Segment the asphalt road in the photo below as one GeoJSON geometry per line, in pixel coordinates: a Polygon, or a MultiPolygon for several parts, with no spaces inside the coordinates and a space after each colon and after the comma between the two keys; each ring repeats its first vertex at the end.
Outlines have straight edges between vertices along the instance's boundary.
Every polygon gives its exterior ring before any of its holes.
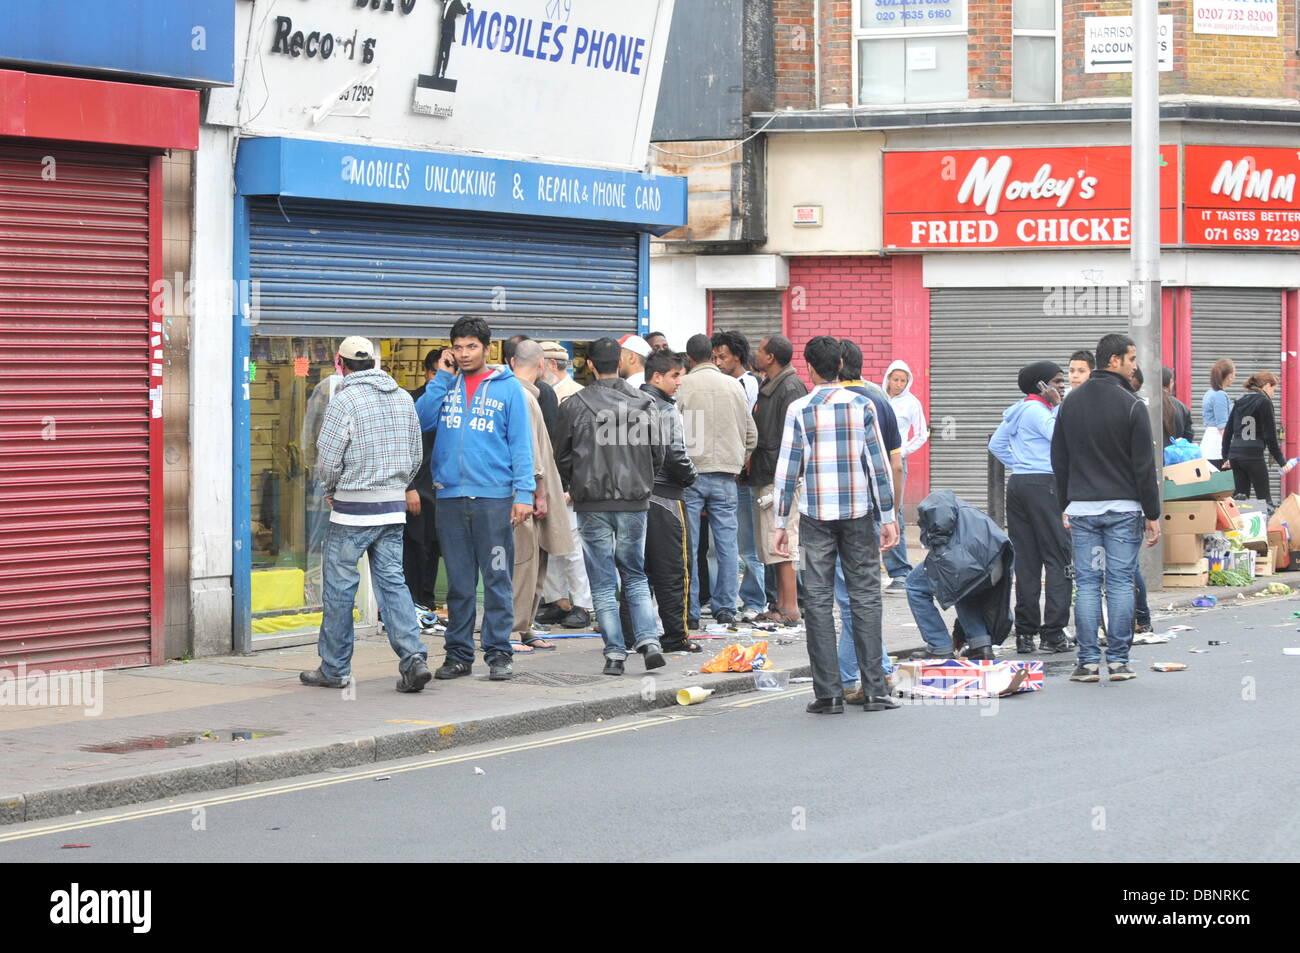
{"type": "Polygon", "coordinates": [[[1287,599],[1175,617],[1157,626],[1195,625],[1170,644],[1134,649],[1135,681],[1078,685],[1067,680],[1072,661],[1051,656],[1044,691],[987,704],[911,704],[894,712],[807,716],[808,686],[794,686],[788,694],[756,694],[412,760],[0,830],[0,861],[706,861],[724,860],[1013,861],[1294,861],[1300,854],[1300,815],[1294,791],[1300,772],[1300,658],[1283,655],[1284,646],[1300,646],[1300,600],[1287,599]],[[1153,673],[1152,661],[1186,661],[1183,673],[1153,673]],[[1210,638],[1228,643],[1198,655],[1210,638]]]}

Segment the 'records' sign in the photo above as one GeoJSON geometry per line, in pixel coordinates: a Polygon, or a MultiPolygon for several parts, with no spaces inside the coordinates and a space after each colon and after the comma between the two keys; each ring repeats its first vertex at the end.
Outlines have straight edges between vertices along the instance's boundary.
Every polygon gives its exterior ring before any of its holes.
{"type": "Polygon", "coordinates": [[[249,61],[241,78],[237,121],[246,132],[265,136],[290,135],[395,146],[493,154],[507,157],[552,159],[638,170],[644,167],[674,0],[298,0],[292,4],[238,5],[241,27],[248,31],[249,61]]]}
{"type": "MultiPolygon", "coordinates": [[[[1058,148],[885,153],[884,160],[884,244],[886,249],[974,249],[1126,246],[1131,242],[1130,156],[1128,147],[1058,148]]],[[[1177,146],[1161,147],[1160,191],[1161,237],[1166,244],[1178,241],[1177,146]]]]}
{"type": "Polygon", "coordinates": [[[1300,206],[1297,202],[1297,179],[1300,174],[1300,152],[1294,149],[1206,146],[1185,146],[1184,197],[1184,242],[1190,245],[1238,245],[1300,247],[1300,206]]]}

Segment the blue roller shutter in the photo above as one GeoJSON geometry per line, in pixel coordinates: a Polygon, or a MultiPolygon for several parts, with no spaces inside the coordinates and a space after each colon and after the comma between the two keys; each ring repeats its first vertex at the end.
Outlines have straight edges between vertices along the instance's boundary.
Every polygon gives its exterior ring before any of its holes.
{"type": "Polygon", "coordinates": [[[484,316],[498,338],[521,332],[558,339],[584,340],[636,331],[638,314],[638,235],[632,231],[530,218],[502,217],[351,204],[266,199],[252,203],[250,244],[251,276],[257,283],[253,334],[337,336],[356,332],[381,337],[429,337],[445,332],[460,315],[484,316]]]}

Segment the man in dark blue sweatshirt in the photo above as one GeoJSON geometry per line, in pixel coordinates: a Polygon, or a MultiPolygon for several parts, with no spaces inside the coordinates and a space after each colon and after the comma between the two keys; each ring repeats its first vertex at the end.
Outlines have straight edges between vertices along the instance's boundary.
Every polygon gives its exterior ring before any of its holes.
{"type": "Polygon", "coordinates": [[[430,465],[437,496],[438,537],[447,570],[448,600],[447,657],[434,676],[446,680],[469,675],[473,664],[477,581],[483,575],[484,615],[480,638],[491,681],[513,678],[510,638],[514,619],[512,576],[514,557],[514,527],[532,514],[535,487],[530,416],[523,390],[509,368],[487,366],[486,356],[492,333],[484,319],[466,316],[458,320],[450,332],[452,347],[444,352],[441,368],[416,405],[422,430],[438,429],[430,465]]]}

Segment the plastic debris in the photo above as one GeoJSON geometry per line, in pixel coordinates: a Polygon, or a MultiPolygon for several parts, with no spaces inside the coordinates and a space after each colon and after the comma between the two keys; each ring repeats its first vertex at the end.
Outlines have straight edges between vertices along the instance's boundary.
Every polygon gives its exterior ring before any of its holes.
{"type": "Polygon", "coordinates": [[[1183,663],[1171,662],[1158,662],[1151,665],[1152,671],[1165,672],[1172,672],[1187,670],[1187,665],[1183,663]]]}
{"type": "Polygon", "coordinates": [[[1198,608],[1208,608],[1217,606],[1217,597],[1210,595],[1208,596],[1202,596],[1197,598],[1192,601],[1191,606],[1198,608]]]}
{"type": "Polygon", "coordinates": [[[1166,631],[1169,633],[1184,631],[1194,631],[1194,627],[1179,624],[1169,627],[1166,631]]]}
{"type": "Polygon", "coordinates": [[[1229,644],[1226,640],[1210,640],[1206,643],[1210,646],[1219,646],[1229,644]]]}
{"type": "Polygon", "coordinates": [[[1300,656],[1300,647],[1285,647],[1283,650],[1283,654],[1291,656],[1300,656]]]}
{"type": "Polygon", "coordinates": [[[391,776],[381,776],[374,779],[376,781],[387,781],[391,780],[391,776]]]}
{"type": "Polygon", "coordinates": [[[89,848],[92,846],[87,843],[70,843],[68,844],[63,844],[61,849],[80,849],[89,848]]]}
{"type": "Polygon", "coordinates": [[[1207,654],[1209,649],[1192,648],[1188,651],[1194,654],[1207,654]]]}
{"type": "Polygon", "coordinates": [[[474,771],[475,775],[485,775],[485,771],[482,768],[475,766],[474,771]]]}
{"type": "Polygon", "coordinates": [[[1133,637],[1131,644],[1138,645],[1164,644],[1169,642],[1173,638],[1177,637],[1158,634],[1144,634],[1133,637]]]}

